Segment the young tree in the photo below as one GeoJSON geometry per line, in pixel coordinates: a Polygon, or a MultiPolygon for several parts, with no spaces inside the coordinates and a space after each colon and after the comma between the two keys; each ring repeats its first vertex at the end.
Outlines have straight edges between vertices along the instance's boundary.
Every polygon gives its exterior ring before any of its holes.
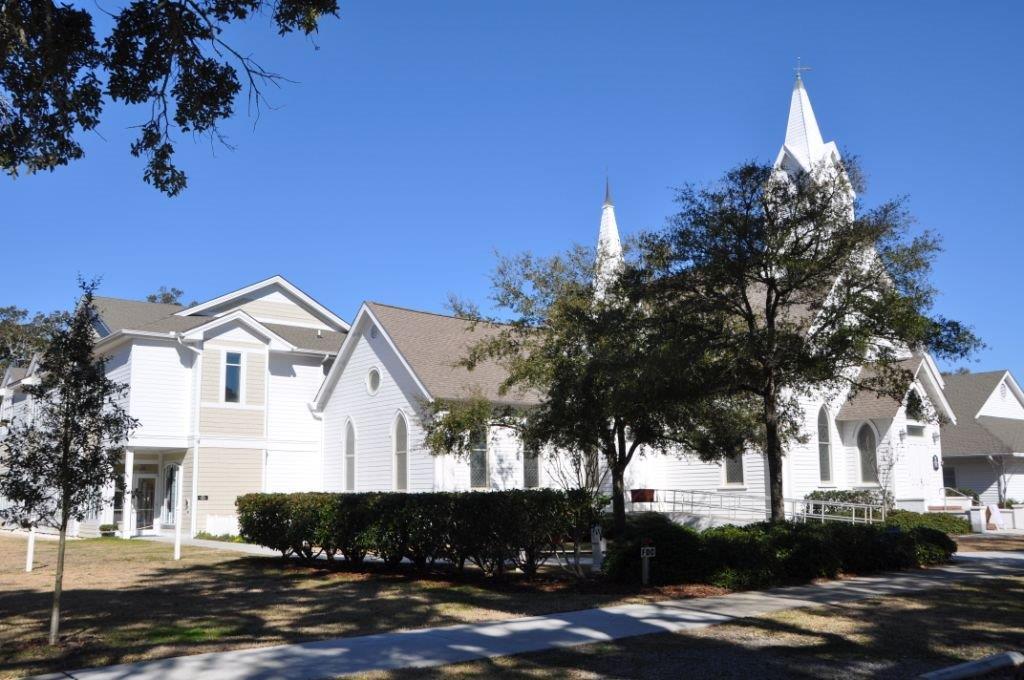
{"type": "Polygon", "coordinates": [[[517,429],[526,450],[601,455],[611,477],[614,520],[617,531],[625,529],[625,471],[635,456],[684,448],[711,459],[743,450],[753,421],[747,412],[718,397],[716,375],[719,364],[709,360],[713,345],[702,324],[676,319],[669,326],[687,342],[664,343],[665,331],[654,326],[648,309],[631,301],[621,279],[604,286],[603,295],[595,295],[594,252],[579,247],[563,256],[536,258],[529,255],[501,259],[493,277],[494,300],[513,317],[473,346],[462,363],[470,369],[485,361],[498,361],[507,371],[501,394],[532,395],[533,405],[518,408],[497,405],[482,398],[432,403],[433,418],[426,418],[426,445],[435,453],[467,453],[472,433],[489,424],[517,429]]]}
{"type": "Polygon", "coordinates": [[[890,201],[867,211],[856,203],[854,190],[860,188],[856,166],[818,168],[809,174],[784,174],[767,165],[747,164],[728,172],[718,184],[703,188],[687,186],[676,197],[680,208],[663,232],[643,238],[644,264],[642,274],[648,308],[663,319],[726,316],[715,341],[727,374],[726,383],[739,395],[758,401],[760,413],[759,446],[766,457],[773,519],[783,519],[782,458],[787,444],[799,436],[800,396],[839,392],[842,388],[863,389],[904,402],[912,376],[899,362],[913,351],[927,350],[936,356],[952,359],[964,358],[981,344],[966,326],[931,313],[935,292],[927,278],[940,242],[927,231],[910,236],[911,221],[901,201],[890,201]],[[873,370],[859,371],[867,363],[873,370]]]}
{"type": "Polygon", "coordinates": [[[279,35],[299,31],[308,36],[317,30],[321,17],[338,15],[338,0],[134,0],[121,6],[61,3],[50,0],[0,0],[0,168],[12,176],[57,168],[85,155],[78,138],[99,125],[106,98],[149,112],[129,152],[147,159],[143,180],[172,197],[186,187],[187,175],[174,164],[173,132],[205,136],[229,146],[218,125],[233,115],[236,96],[247,86],[249,106],[257,115],[264,101],[263,86],[280,84],[284,77],[263,67],[246,49],[228,43],[224,36],[239,23],[269,16],[279,35]],[[111,16],[111,34],[101,38],[94,33],[93,16],[97,11],[111,16]]]}
{"type": "Polygon", "coordinates": [[[38,382],[24,388],[31,398],[31,413],[9,424],[7,436],[0,444],[0,494],[10,504],[3,511],[4,519],[31,526],[50,526],[60,531],[49,639],[50,645],[58,643],[61,599],[67,532],[71,520],[82,520],[101,505],[104,488],[115,480],[115,463],[122,458],[123,444],[137,424],[118,402],[127,387],[106,378],[104,358],[94,356],[94,323],[96,315],[93,299],[95,283],[82,282],[82,297],[73,314],[53,331],[38,364],[38,382]]]}

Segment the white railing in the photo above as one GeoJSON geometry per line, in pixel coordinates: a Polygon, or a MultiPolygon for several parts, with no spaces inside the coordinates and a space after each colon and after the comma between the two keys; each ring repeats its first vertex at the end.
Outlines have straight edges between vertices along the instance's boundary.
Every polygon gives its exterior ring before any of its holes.
{"type": "MultiPolygon", "coordinates": [[[[738,523],[747,523],[763,521],[771,517],[770,499],[766,496],[739,492],[729,492],[694,490],[660,490],[655,490],[654,501],[629,503],[630,511],[653,511],[673,513],[685,513],[738,523]]],[[[868,524],[884,522],[886,513],[884,504],[872,504],[784,498],[784,511],[786,518],[793,521],[831,521],[868,524]]]]}

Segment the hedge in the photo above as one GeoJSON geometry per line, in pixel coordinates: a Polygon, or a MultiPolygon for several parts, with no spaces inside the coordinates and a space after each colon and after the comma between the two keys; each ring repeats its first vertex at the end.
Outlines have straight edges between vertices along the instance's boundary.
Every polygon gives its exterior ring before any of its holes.
{"type": "Polygon", "coordinates": [[[922,527],[937,530],[952,535],[966,534],[971,533],[971,524],[964,516],[944,513],[920,513],[904,510],[895,510],[888,512],[885,525],[897,527],[907,530],[922,527]]]}
{"type": "Polygon", "coordinates": [[[640,580],[640,545],[652,543],[657,551],[651,566],[651,582],[658,585],[688,582],[704,582],[732,589],[762,588],[777,585],[809,582],[817,578],[834,578],[840,573],[862,574],[885,570],[896,570],[948,562],[957,547],[945,532],[926,526],[898,527],[835,522],[823,523],[760,523],[743,526],[726,525],[699,532],[654,521],[644,521],[629,528],[627,537],[616,541],[609,554],[606,571],[612,580],[635,583],[640,580]]]}
{"type": "Polygon", "coordinates": [[[598,519],[594,500],[587,492],[539,489],[485,492],[421,493],[327,493],[251,494],[240,496],[236,502],[241,536],[249,542],[308,559],[324,555],[358,565],[369,554],[374,554],[390,567],[408,560],[421,571],[439,559],[445,559],[461,571],[468,560],[488,574],[500,575],[512,566],[532,577],[553,549],[575,536],[589,535],[589,526],[598,519]]]}

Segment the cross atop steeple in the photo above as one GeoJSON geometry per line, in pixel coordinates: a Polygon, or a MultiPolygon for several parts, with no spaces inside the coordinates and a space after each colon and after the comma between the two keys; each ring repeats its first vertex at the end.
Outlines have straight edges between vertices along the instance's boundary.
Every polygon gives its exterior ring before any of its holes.
{"type": "Polygon", "coordinates": [[[802,72],[804,72],[813,70],[812,67],[801,66],[801,59],[798,55],[797,60],[797,65],[794,69],[796,76],[797,81],[802,80],[802,72]]]}

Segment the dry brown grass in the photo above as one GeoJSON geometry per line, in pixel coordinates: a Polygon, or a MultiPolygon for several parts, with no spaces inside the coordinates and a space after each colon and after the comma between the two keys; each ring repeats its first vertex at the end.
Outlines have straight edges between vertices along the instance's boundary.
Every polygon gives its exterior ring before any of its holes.
{"type": "Polygon", "coordinates": [[[641,592],[599,584],[578,585],[557,577],[530,583],[513,578],[498,584],[476,578],[416,577],[409,573],[357,572],[209,549],[185,548],[181,562],[171,561],[171,545],[150,542],[103,539],[69,542],[65,582],[63,646],[55,649],[44,644],[53,581],[56,542],[37,540],[36,571],[24,574],[25,538],[0,533],[0,678],[178,655],[477,621],[495,620],[614,604],[723,593],[709,586],[674,586],[641,592]]]}
{"type": "Polygon", "coordinates": [[[538,678],[570,678],[578,680],[601,678],[661,679],[693,678],[909,678],[920,673],[1012,649],[1021,650],[1024,637],[1024,577],[978,580],[902,597],[887,596],[838,605],[790,610],[763,617],[749,618],[688,633],[651,635],[563,650],[504,657],[436,668],[368,674],[365,679],[413,680],[494,677],[515,679],[538,678]]]}

